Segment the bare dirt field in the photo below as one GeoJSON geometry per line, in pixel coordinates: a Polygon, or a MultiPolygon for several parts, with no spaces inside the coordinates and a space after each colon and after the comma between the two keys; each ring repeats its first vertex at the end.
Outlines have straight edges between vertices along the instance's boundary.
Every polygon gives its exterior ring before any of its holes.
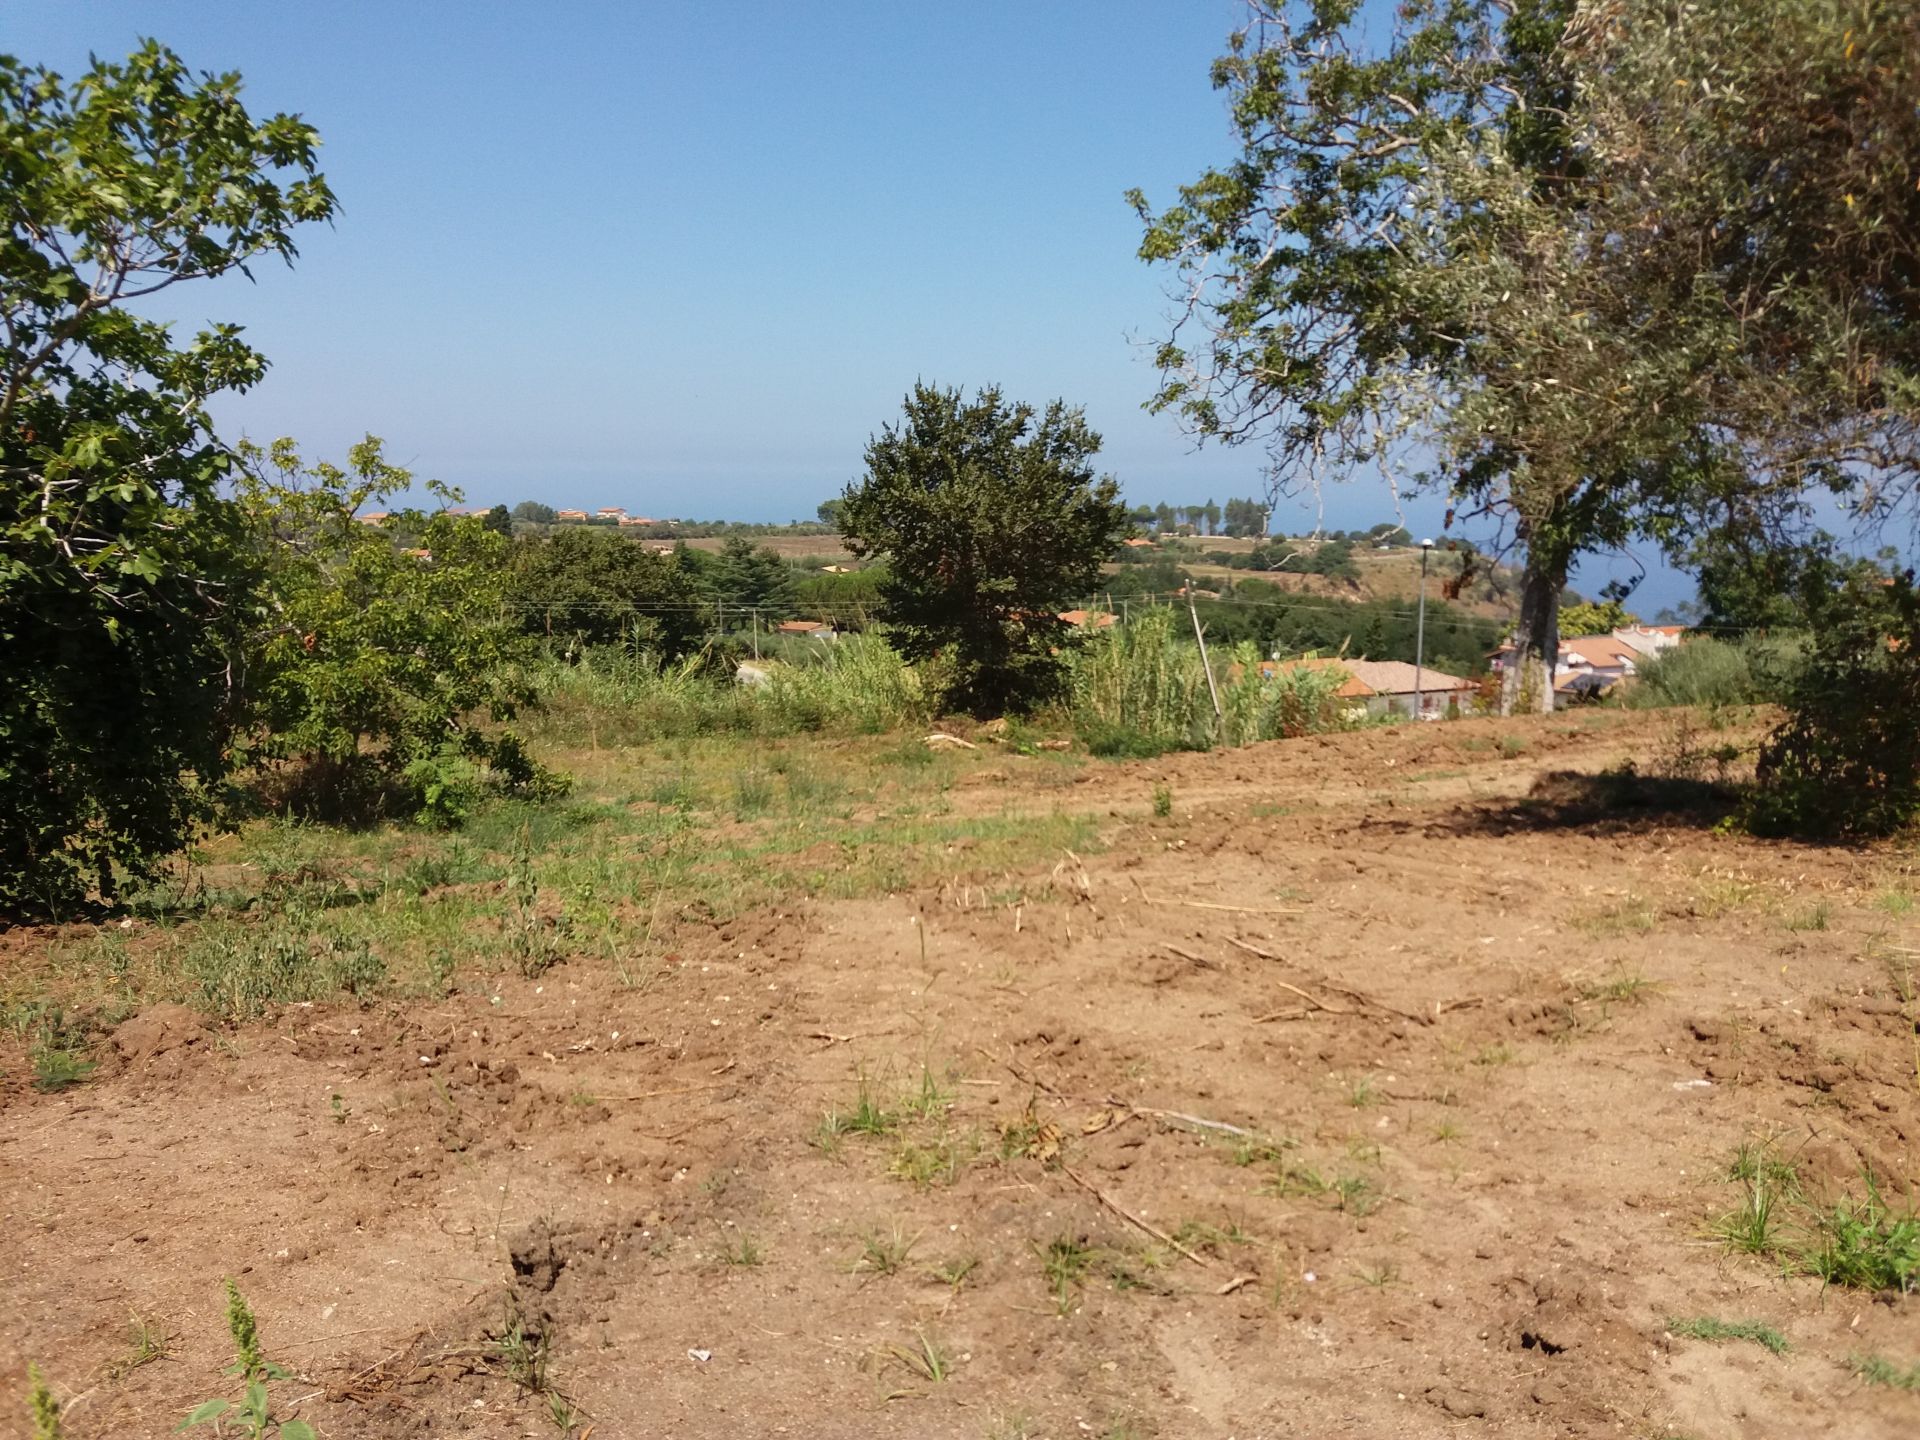
{"type": "MultiPolygon", "coordinates": [[[[533,973],[486,965],[414,994],[277,1006],[237,1025],[181,1003],[147,1004],[100,1041],[90,1079],[53,1095],[31,1090],[23,1044],[0,1047],[0,1250],[11,1320],[0,1332],[0,1435],[24,1435],[28,1361],[48,1372],[71,1436],[162,1435],[207,1397],[233,1394],[221,1277],[233,1275],[257,1312],[277,1409],[332,1437],[1195,1437],[1890,1437],[1920,1433],[1920,1394],[1861,1376],[1864,1357],[1920,1362],[1920,1299],[1894,1285],[1820,1278],[1847,1213],[1897,1249],[1920,1133],[1911,854],[1765,843],[1718,832],[1704,787],[1596,779],[1669,746],[1669,716],[1601,713],[1389,729],[1122,765],[981,749],[938,757],[938,782],[881,780],[731,881],[741,903],[653,903],[648,870],[680,832],[622,826],[667,810],[622,777],[641,760],[603,749],[579,762],[611,828],[591,893],[646,928],[533,973]],[[132,1363],[129,1316],[170,1338],[165,1357],[132,1363]]],[[[76,927],[0,935],[13,992],[54,960],[120,940],[76,927]]],[[[696,832],[684,875],[704,875],[771,824],[747,811],[696,832]]],[[[445,944],[503,951],[502,921],[475,902],[445,944]]],[[[166,920],[134,919],[116,966],[170,953],[166,920]]],[[[449,906],[502,883],[420,880],[449,906]]]]}

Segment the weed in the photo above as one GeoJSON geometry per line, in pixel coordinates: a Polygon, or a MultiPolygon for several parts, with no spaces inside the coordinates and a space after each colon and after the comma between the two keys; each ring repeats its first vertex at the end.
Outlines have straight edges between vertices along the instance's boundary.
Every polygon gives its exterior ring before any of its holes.
{"type": "Polygon", "coordinates": [[[167,1357],[170,1351],[171,1336],[155,1322],[134,1313],[130,1317],[130,1343],[128,1353],[110,1366],[110,1373],[117,1379],[145,1365],[167,1357]]]}
{"type": "Polygon", "coordinates": [[[1361,1076],[1350,1082],[1347,1095],[1348,1103],[1355,1108],[1368,1108],[1378,1103],[1378,1094],[1375,1082],[1371,1076],[1361,1076]]]}
{"type": "Polygon", "coordinates": [[[538,907],[540,889],[535,871],[530,827],[523,826],[515,837],[508,873],[509,910],[502,924],[508,953],[522,977],[536,978],[560,958],[561,922],[540,915],[538,907]]]}
{"type": "Polygon", "coordinates": [[[1600,906],[1571,918],[1570,923],[1575,929],[1593,938],[1607,938],[1646,933],[1656,927],[1657,918],[1650,904],[1642,898],[1629,896],[1600,906]]]}
{"type": "Polygon", "coordinates": [[[1244,1167],[1260,1164],[1274,1164],[1282,1161],[1287,1150],[1294,1147],[1295,1142],[1288,1140],[1276,1140],[1260,1136],[1238,1136],[1231,1141],[1230,1160],[1234,1165],[1244,1167]]]}
{"type": "MultiPolygon", "coordinates": [[[[876,1092],[863,1070],[858,1076],[856,1098],[852,1110],[837,1115],[837,1127],[841,1132],[875,1136],[888,1135],[898,1128],[899,1120],[897,1113],[884,1107],[877,1098],[876,1092]]],[[[835,1112],[829,1112],[829,1118],[835,1118],[835,1112]]]]}
{"type": "Polygon", "coordinates": [[[1527,747],[1525,739],[1518,735],[1508,734],[1501,737],[1499,743],[1500,754],[1505,758],[1515,758],[1522,754],[1527,747]]]}
{"type": "Polygon", "coordinates": [[[1155,785],[1152,802],[1153,814],[1158,818],[1171,818],[1173,803],[1173,793],[1170,786],[1163,784],[1155,785]]]}
{"type": "Polygon", "coordinates": [[[493,1357],[501,1362],[509,1379],[521,1389],[531,1394],[542,1393],[547,1387],[548,1342],[544,1332],[526,1327],[517,1302],[509,1294],[500,1335],[489,1342],[488,1348],[493,1357]]]}
{"type": "Polygon", "coordinates": [[[31,1060],[34,1072],[33,1088],[44,1093],[56,1093],[83,1082],[96,1067],[94,1062],[83,1059],[80,1054],[68,1049],[49,1046],[39,1046],[32,1051],[31,1060]]]}
{"type": "Polygon", "coordinates": [[[1888,1207],[1870,1170],[1865,1177],[1867,1196],[1862,1202],[1844,1198],[1829,1207],[1812,1211],[1813,1238],[1804,1258],[1807,1269],[1828,1283],[1865,1289],[1910,1292],[1920,1283],[1920,1217],[1910,1208],[1898,1215],[1888,1207]]]}
{"type": "Polygon", "coordinates": [[[565,1436],[571,1436],[577,1417],[573,1405],[557,1391],[550,1391],[547,1396],[549,1416],[556,1428],[565,1436]]]}
{"type": "Polygon", "coordinates": [[[1355,1271],[1355,1278],[1365,1285],[1374,1288],[1384,1288],[1401,1282],[1400,1267],[1391,1263],[1383,1263],[1379,1265],[1355,1271]]]}
{"type": "Polygon", "coordinates": [[[62,1440],[59,1406],[37,1364],[30,1363],[28,1367],[29,1395],[29,1410],[33,1423],[33,1440],[62,1440]]]}
{"type": "Polygon", "coordinates": [[[1725,1174],[1726,1179],[1751,1185],[1761,1185],[1784,1197],[1791,1198],[1799,1196],[1801,1184],[1798,1172],[1793,1164],[1776,1154],[1772,1141],[1744,1142],[1737,1148],[1725,1174]]]}
{"type": "Polygon", "coordinates": [[[887,1231],[874,1230],[861,1239],[862,1250],[853,1267],[855,1271],[884,1276],[893,1275],[905,1264],[918,1240],[919,1236],[907,1237],[896,1223],[887,1231]]]}
{"type": "Polygon", "coordinates": [[[35,1005],[25,1008],[17,1024],[33,1031],[30,1058],[34,1073],[33,1087],[43,1093],[57,1093],[80,1083],[95,1069],[95,1063],[85,1058],[89,1027],[85,1022],[69,1015],[60,1005],[35,1005]]]}
{"type": "MultiPolygon", "coordinates": [[[[953,1100],[952,1091],[943,1088],[929,1066],[923,1063],[918,1087],[902,1101],[901,1110],[908,1115],[925,1121],[943,1116],[953,1100]]],[[[920,928],[924,943],[924,926],[920,928]]]]}
{"type": "Polygon", "coordinates": [[[921,1188],[953,1183],[971,1159],[976,1148],[962,1139],[943,1135],[929,1142],[905,1141],[896,1149],[889,1163],[889,1173],[921,1188]]]}
{"type": "Polygon", "coordinates": [[[1730,1322],[1706,1316],[1691,1318],[1669,1317],[1664,1326],[1671,1334],[1686,1338],[1712,1342],[1743,1340],[1759,1344],[1777,1356],[1787,1353],[1790,1344],[1779,1330],[1762,1322],[1750,1320],[1730,1322]]]}
{"type": "Polygon", "coordinates": [[[1042,1272],[1059,1314],[1066,1315],[1072,1310],[1074,1293],[1083,1281],[1094,1257],[1094,1251],[1083,1238],[1063,1236],[1050,1241],[1044,1248],[1035,1247],[1041,1262],[1042,1272]]]}
{"type": "Polygon", "coordinates": [[[1788,916],[1782,922],[1785,929],[1796,932],[1825,931],[1829,928],[1831,920],[1831,905],[1823,900],[1805,909],[1788,916]]]}
{"type": "Polygon", "coordinates": [[[1357,1217],[1365,1217],[1377,1210],[1386,1197],[1381,1192],[1376,1182],[1365,1176],[1343,1174],[1335,1179],[1330,1188],[1338,1198],[1338,1209],[1357,1217]]]}
{"type": "Polygon", "coordinates": [[[1643,1002],[1659,987],[1639,974],[1619,974],[1608,980],[1591,982],[1578,988],[1577,995],[1584,1002],[1636,1004],[1643,1002]]]}
{"type": "Polygon", "coordinates": [[[208,1400],[193,1409],[176,1429],[211,1423],[217,1434],[224,1434],[230,1422],[249,1440],[263,1440],[270,1435],[282,1440],[317,1440],[312,1427],[302,1420],[276,1420],[272,1417],[267,1381],[289,1378],[290,1372],[266,1359],[260,1345],[256,1318],[231,1276],[225,1281],[227,1326],[235,1348],[235,1362],[225,1373],[237,1375],[246,1383],[240,1402],[221,1399],[208,1400]]]}
{"type": "Polygon", "coordinates": [[[927,1272],[929,1277],[947,1286],[957,1293],[980,1264],[977,1256],[963,1256],[934,1267],[927,1272]]]}
{"type": "Polygon", "coordinates": [[[1901,918],[1911,913],[1915,905],[1915,898],[1912,892],[1902,887],[1890,887],[1878,896],[1875,903],[1890,916],[1901,918]]]}
{"type": "Polygon", "coordinates": [[[1261,1193],[1282,1197],[1305,1196],[1319,1196],[1328,1193],[1332,1187],[1315,1168],[1284,1163],[1276,1166],[1274,1174],[1261,1188],[1261,1193]]]}
{"type": "Polygon", "coordinates": [[[1474,1057],[1473,1063],[1478,1066],[1490,1068],[1500,1067],[1513,1063],[1516,1057],[1511,1047],[1504,1043],[1494,1043],[1483,1047],[1474,1057]]]}
{"type": "Polygon", "coordinates": [[[350,1108],[339,1093],[335,1092],[329,1094],[329,1109],[332,1120],[338,1125],[344,1125],[352,1113],[350,1108]]]}
{"type": "Polygon", "coordinates": [[[1779,1216],[1776,1212],[1781,1193],[1761,1178],[1747,1182],[1747,1196],[1739,1206],[1721,1217],[1713,1226],[1713,1233],[1730,1248],[1739,1252],[1764,1256],[1776,1254],[1778,1247],[1779,1216]]]}
{"type": "Polygon", "coordinates": [[[1228,1246],[1242,1246],[1253,1243],[1253,1238],[1235,1220],[1229,1219],[1224,1225],[1198,1220],[1184,1221],[1173,1233],[1174,1240],[1188,1249],[1222,1255],[1228,1246]]]}
{"type": "Polygon", "coordinates": [[[1867,1384],[1909,1391],[1920,1391],[1920,1360],[1904,1367],[1881,1356],[1869,1354],[1857,1353],[1849,1356],[1848,1364],[1858,1378],[1867,1384]]]}
{"type": "Polygon", "coordinates": [[[952,1360],[950,1353],[926,1329],[916,1330],[915,1344],[890,1347],[889,1355],[918,1377],[932,1383],[942,1383],[951,1376],[952,1360]]]}
{"type": "Polygon", "coordinates": [[[744,821],[759,817],[768,811],[773,801],[774,789],[771,777],[765,772],[754,768],[735,773],[733,789],[734,793],[733,813],[735,820],[744,821]]]}
{"type": "Polygon", "coordinates": [[[1453,1121],[1444,1121],[1434,1128],[1432,1139],[1437,1143],[1451,1143],[1459,1141],[1463,1136],[1463,1129],[1453,1121]]]}
{"type": "Polygon", "coordinates": [[[1030,1098],[1021,1116],[1002,1125],[1000,1133],[1002,1159],[1028,1158],[1040,1161],[1043,1166],[1050,1168],[1059,1162],[1062,1138],[1058,1126],[1039,1115],[1033,1102],[1030,1098]]]}
{"type": "Polygon", "coordinates": [[[765,1262],[766,1255],[756,1238],[743,1231],[731,1238],[723,1232],[716,1253],[721,1262],[730,1267],[757,1267],[765,1262]]]}

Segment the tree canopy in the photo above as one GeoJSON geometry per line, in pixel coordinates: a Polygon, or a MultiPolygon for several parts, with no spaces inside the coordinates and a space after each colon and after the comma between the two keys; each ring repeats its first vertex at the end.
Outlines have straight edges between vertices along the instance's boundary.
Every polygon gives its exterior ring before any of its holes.
{"type": "Polygon", "coordinates": [[[917,384],[904,403],[903,418],[871,438],[866,450],[866,476],[845,493],[841,522],[848,546],[858,555],[886,556],[890,567],[882,588],[896,645],[912,660],[940,657],[949,671],[947,702],[983,714],[1031,704],[1050,693],[1061,673],[1056,648],[1064,634],[1055,612],[1095,589],[1101,564],[1131,525],[1113,478],[1097,476],[1091,463],[1101,444],[1080,411],[1056,400],[1043,410],[1006,400],[997,387],[985,387],[969,400],[960,391],[917,384]]]}
{"type": "Polygon", "coordinates": [[[97,61],[73,81],[0,55],[0,317],[5,331],[0,373],[0,803],[0,910],[65,906],[91,890],[112,895],[120,878],[177,847],[208,810],[231,761],[227,740],[239,715],[236,662],[263,574],[238,510],[219,488],[227,465],[206,409],[213,396],[257,383],[268,363],[227,324],[184,338],[130,304],[192,281],[214,278],[265,257],[294,258],[296,227],[332,217],[335,200],[316,166],[318,134],[295,114],[253,118],[241,102],[238,75],[193,75],[174,53],[150,42],[123,62],[97,61]]]}

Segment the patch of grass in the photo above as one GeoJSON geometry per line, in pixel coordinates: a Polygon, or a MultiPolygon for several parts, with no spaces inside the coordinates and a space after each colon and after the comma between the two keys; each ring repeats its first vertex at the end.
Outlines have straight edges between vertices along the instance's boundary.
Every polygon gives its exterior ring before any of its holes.
{"type": "Polygon", "coordinates": [[[1521,736],[1513,734],[1507,734],[1500,737],[1499,748],[1501,755],[1505,758],[1515,758],[1524,753],[1527,747],[1526,740],[1521,736]]]}
{"type": "Polygon", "coordinates": [[[1800,1175],[1793,1163],[1778,1154],[1773,1141],[1747,1141],[1738,1146],[1725,1172],[1725,1179],[1751,1185],[1762,1184],[1777,1194],[1790,1198],[1797,1197],[1801,1189],[1800,1175]]]}
{"type": "Polygon", "coordinates": [[[1156,818],[1171,818],[1173,805],[1173,793],[1170,786],[1163,784],[1154,787],[1152,805],[1153,813],[1156,818]]]}
{"type": "Polygon", "coordinates": [[[145,1365],[169,1357],[172,1336],[158,1323],[135,1313],[130,1316],[130,1342],[128,1352],[107,1367],[112,1378],[118,1379],[145,1365]]]}
{"type": "Polygon", "coordinates": [[[1824,900],[1787,916],[1782,923],[1785,929],[1796,932],[1825,931],[1831,926],[1831,904],[1824,900]]]}
{"type": "Polygon", "coordinates": [[[1577,994],[1583,1002],[1607,1004],[1640,1004],[1658,990],[1657,984],[1636,973],[1622,973],[1605,980],[1589,982],[1578,987],[1577,994]]]}
{"type": "Polygon", "coordinates": [[[1764,1182],[1755,1180],[1747,1183],[1745,1196],[1741,1204],[1714,1221],[1712,1233],[1731,1249],[1741,1253],[1763,1256],[1775,1256],[1780,1250],[1781,1212],[1781,1192],[1764,1182]]]}
{"type": "Polygon", "coordinates": [[[854,1271],[881,1276],[895,1275],[905,1264],[918,1240],[919,1236],[908,1237],[896,1223],[886,1231],[876,1229],[861,1237],[861,1252],[853,1265],[854,1271]]]}
{"type": "Polygon", "coordinates": [[[951,1184],[957,1180],[978,1149],[964,1137],[942,1135],[929,1141],[906,1140],[897,1146],[889,1163],[889,1174],[924,1189],[939,1184],[951,1184]]]}
{"type": "Polygon", "coordinates": [[[765,1263],[766,1253],[756,1238],[747,1232],[741,1231],[730,1234],[723,1230],[715,1253],[718,1259],[726,1266],[737,1268],[757,1267],[765,1263]]]}
{"type": "Polygon", "coordinates": [[[953,1363],[951,1352],[927,1330],[916,1330],[914,1344],[890,1347],[888,1356],[920,1379],[933,1383],[942,1383],[951,1377],[953,1363]]]}
{"type": "MultiPolygon", "coordinates": [[[[929,1120],[943,1117],[953,1101],[953,1092],[943,1086],[929,1065],[922,1063],[918,1085],[901,1102],[901,1112],[916,1119],[929,1120]]],[[[924,945],[924,927],[920,927],[924,945]]]]}
{"type": "Polygon", "coordinates": [[[970,1255],[955,1258],[930,1268],[926,1273],[930,1278],[948,1286],[953,1291],[957,1293],[980,1264],[979,1257],[970,1255]]]}
{"type": "Polygon", "coordinates": [[[736,773],[733,783],[733,803],[732,812],[735,819],[743,822],[764,815],[771,808],[774,797],[774,787],[771,776],[767,772],[756,769],[745,769],[736,773]]]}
{"type": "Polygon", "coordinates": [[[863,1070],[858,1076],[855,1100],[851,1107],[843,1110],[829,1110],[822,1122],[820,1133],[838,1135],[856,1134],[872,1137],[891,1135],[899,1126],[899,1115],[881,1103],[868,1076],[863,1070]]]}
{"type": "Polygon", "coordinates": [[[488,1342],[489,1355],[501,1363],[509,1380],[519,1388],[531,1394],[539,1394],[547,1388],[546,1370],[548,1357],[548,1341],[544,1332],[526,1325],[517,1303],[509,1296],[500,1334],[488,1342]]]}
{"type": "Polygon", "coordinates": [[[1871,1172],[1865,1176],[1866,1196],[1861,1201],[1845,1198],[1811,1212],[1812,1236],[1803,1256],[1806,1268],[1830,1284],[1872,1290],[1913,1291],[1920,1282],[1920,1216],[1910,1207],[1898,1213],[1887,1205],[1871,1172]]]}
{"type": "Polygon", "coordinates": [[[1910,914],[1915,906],[1915,898],[1912,892],[1903,886],[1894,886],[1883,891],[1875,898],[1875,904],[1887,914],[1896,918],[1903,918],[1910,914]]]}
{"type": "Polygon", "coordinates": [[[1511,1047],[1504,1043],[1495,1043],[1484,1046],[1474,1057],[1472,1062],[1478,1066],[1490,1068],[1503,1066],[1513,1063],[1516,1057],[1511,1047]]]}
{"type": "Polygon", "coordinates": [[[1339,1209],[1357,1217],[1365,1217],[1375,1212],[1386,1199],[1377,1182],[1369,1177],[1349,1174],[1336,1177],[1330,1188],[1337,1197],[1339,1209]]]}
{"type": "Polygon", "coordinates": [[[1374,1079],[1369,1076],[1359,1076],[1349,1083],[1347,1094],[1348,1103],[1355,1109],[1367,1108],[1378,1104],[1380,1099],[1374,1079]]]}
{"type": "Polygon", "coordinates": [[[1061,1236],[1049,1241],[1044,1248],[1035,1247],[1041,1263],[1042,1273],[1059,1313],[1065,1315],[1073,1309],[1074,1297],[1095,1258],[1095,1252],[1083,1237],[1061,1236]]]}
{"type": "Polygon", "coordinates": [[[1454,1143],[1463,1138],[1463,1130],[1458,1124],[1452,1121],[1444,1121],[1433,1130],[1432,1138],[1437,1143],[1454,1143]]]}
{"type": "Polygon", "coordinates": [[[1856,1353],[1849,1356],[1847,1363],[1857,1377],[1865,1384],[1891,1388],[1912,1392],[1920,1392],[1920,1360],[1905,1366],[1876,1354],[1856,1353]]]}
{"type": "Polygon", "coordinates": [[[1680,1337],[1716,1343],[1733,1340],[1749,1341],[1760,1345],[1775,1355],[1784,1355],[1790,1348],[1788,1341],[1778,1329],[1759,1321],[1749,1320],[1731,1322],[1708,1316],[1689,1318],[1669,1317],[1664,1324],[1668,1332],[1680,1337]]]}
{"type": "Polygon", "coordinates": [[[1657,918],[1650,904],[1642,897],[1628,896],[1604,904],[1571,917],[1569,923],[1576,930],[1592,938],[1612,938],[1649,932],[1656,927],[1657,918]]]}
{"type": "Polygon", "coordinates": [[[1398,1266],[1389,1262],[1384,1262],[1378,1265],[1355,1271],[1355,1278],[1371,1288],[1385,1288],[1401,1282],[1401,1274],[1398,1266]]]}

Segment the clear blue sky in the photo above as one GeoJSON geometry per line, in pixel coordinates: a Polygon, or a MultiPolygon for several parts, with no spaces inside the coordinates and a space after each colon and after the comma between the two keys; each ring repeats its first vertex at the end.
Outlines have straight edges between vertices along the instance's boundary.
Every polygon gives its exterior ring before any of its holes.
{"type": "MultiPolygon", "coordinates": [[[[1236,0],[981,0],[952,5],[851,0],[506,4],[445,0],[290,4],[209,0],[10,0],[0,18],[0,49],[69,73],[154,35],[196,68],[242,71],[255,112],[298,110],[318,127],[341,212],[333,228],[306,231],[296,268],[260,267],[257,280],[176,290],[170,316],[188,330],[211,319],[239,321],[274,364],[266,384],[221,408],[222,424],[263,439],[286,433],[330,457],[367,431],[386,437],[392,458],[460,487],[476,503],[533,499],[671,515],[770,520],[804,517],[860,473],[862,447],[917,378],[1081,405],[1107,442],[1102,460],[1134,501],[1184,503],[1263,493],[1256,450],[1195,450],[1173,422],[1141,411],[1156,378],[1141,349],[1164,329],[1164,278],[1133,258],[1139,229],[1121,194],[1136,184],[1157,201],[1232,151],[1232,136],[1207,68],[1242,11],[1236,0]]],[[[1393,515],[1385,486],[1368,476],[1326,492],[1326,525],[1346,529],[1393,515]]],[[[1635,598],[1647,610],[1692,590],[1662,574],[1635,598]]],[[[1438,529],[1441,505],[1416,503],[1406,513],[1415,530],[1438,529]]],[[[1281,508],[1278,527],[1311,529],[1312,510],[1281,508]]],[[[1634,565],[1588,566],[1587,586],[1634,565]]]]}

